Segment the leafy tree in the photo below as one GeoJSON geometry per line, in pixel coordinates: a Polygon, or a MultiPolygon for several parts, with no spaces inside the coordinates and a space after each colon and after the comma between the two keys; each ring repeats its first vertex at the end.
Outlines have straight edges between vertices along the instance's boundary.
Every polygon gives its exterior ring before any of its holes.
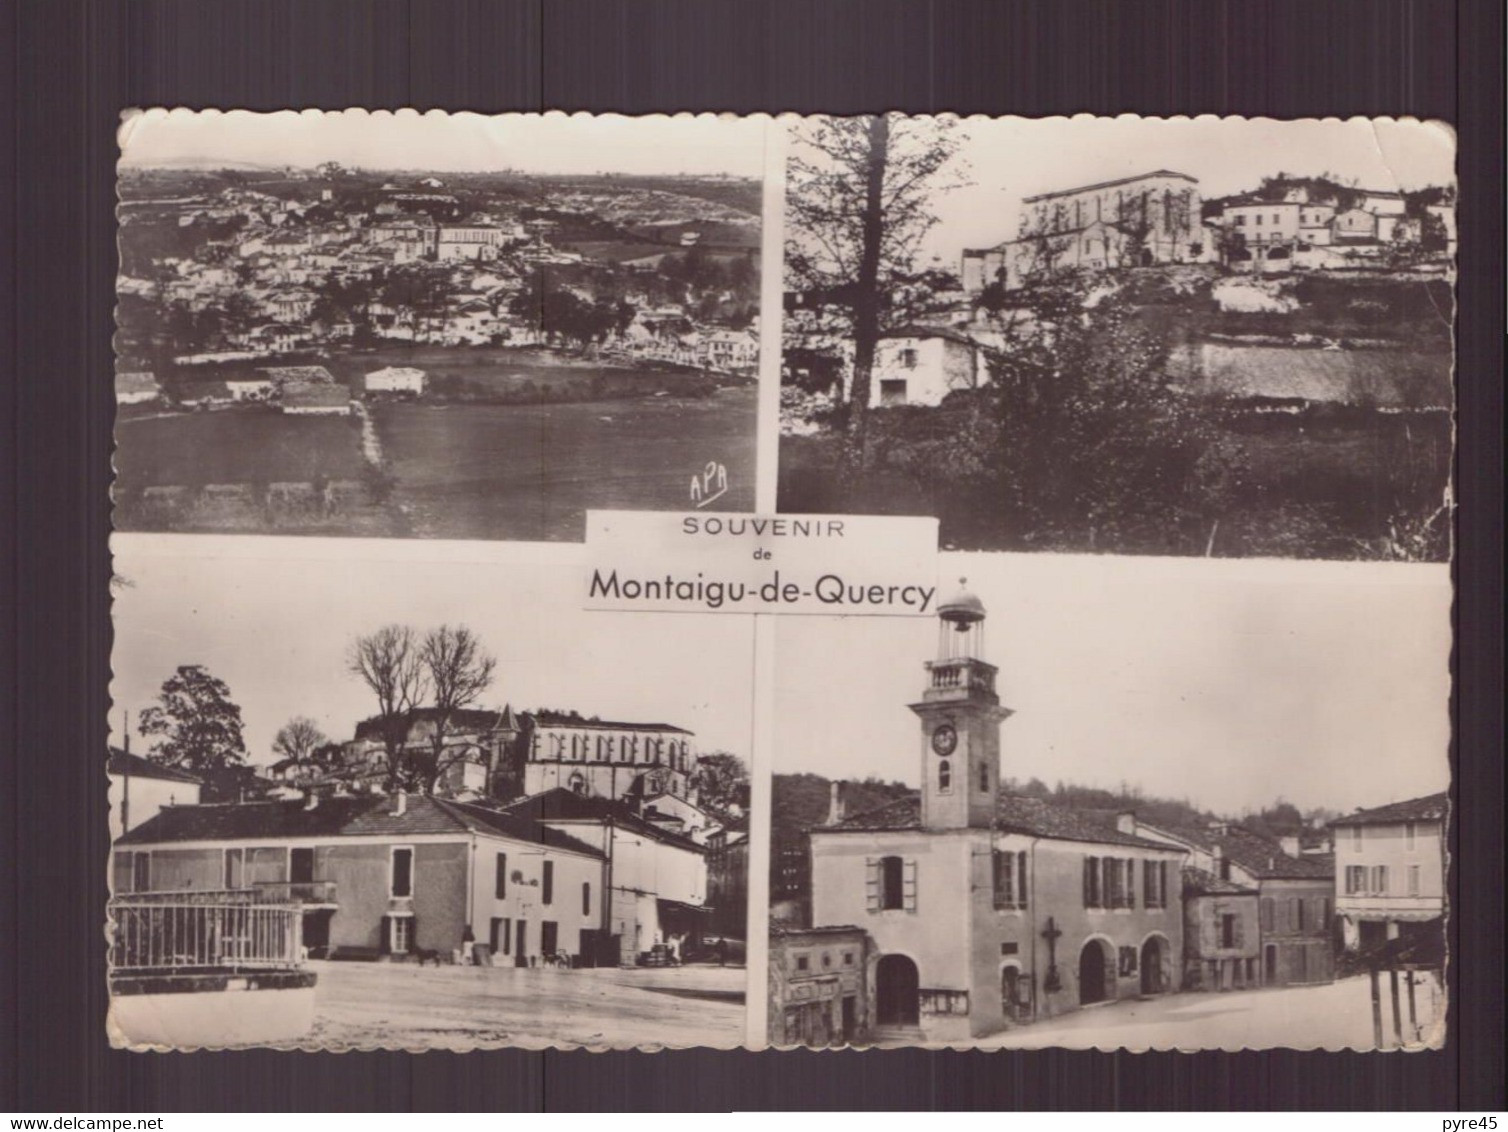
{"type": "Polygon", "coordinates": [[[410,780],[405,755],[412,709],[422,700],[425,690],[425,674],[418,643],[411,628],[394,624],[386,626],[369,635],[356,638],[348,649],[348,669],[366,684],[378,701],[378,728],[385,754],[385,788],[389,791],[410,786],[410,780]]]}
{"type": "Polygon", "coordinates": [[[305,716],[297,716],[284,725],[274,737],[272,751],[299,768],[314,765],[314,752],[328,743],[328,738],[313,720],[305,716]]]}
{"type": "Polygon", "coordinates": [[[415,782],[426,793],[432,793],[450,766],[464,758],[465,751],[455,747],[447,752],[446,743],[456,713],[473,705],[492,682],[496,660],[482,648],[479,638],[468,627],[444,625],[427,633],[418,649],[419,661],[434,698],[428,750],[409,752],[410,769],[415,782]]]}
{"type": "Polygon", "coordinates": [[[914,274],[921,241],[937,222],[933,199],[954,185],[942,175],[958,148],[950,121],[881,116],[818,119],[805,126],[788,168],[788,215],[786,259],[789,289],[823,296],[829,330],[853,342],[853,372],[841,466],[846,479],[852,480],[867,461],[866,435],[871,377],[878,344],[882,331],[914,313],[894,301],[898,289],[914,274]]]}
{"type": "Polygon", "coordinates": [[[139,730],[143,737],[157,737],[147,756],[154,761],[202,774],[244,764],[246,756],[240,707],[231,700],[228,686],[200,665],[180,666],[162,685],[158,703],[141,712],[139,730]]]}
{"type": "Polygon", "coordinates": [[[698,757],[695,780],[701,805],[716,811],[727,811],[735,805],[747,810],[749,803],[749,780],[747,768],[739,757],[727,752],[715,752],[698,757]]]}
{"type": "Polygon", "coordinates": [[[1089,284],[1080,281],[1030,292],[1026,308],[1002,329],[1003,345],[986,351],[991,381],[958,408],[956,426],[945,439],[910,446],[898,461],[921,480],[940,479],[977,514],[990,516],[1005,545],[1016,548],[1202,553],[1208,551],[1227,485],[1238,472],[1236,452],[1226,450],[1207,408],[1170,386],[1167,375],[1168,345],[1162,335],[1137,322],[1123,296],[1090,296],[1089,284]]]}

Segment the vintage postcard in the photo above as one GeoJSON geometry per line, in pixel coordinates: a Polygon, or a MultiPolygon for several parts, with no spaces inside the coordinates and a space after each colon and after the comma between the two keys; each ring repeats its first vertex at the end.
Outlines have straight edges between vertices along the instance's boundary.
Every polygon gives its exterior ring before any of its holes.
{"type": "Polygon", "coordinates": [[[123,119],[120,185],[109,945],[112,1041],[127,1048],[868,1047],[1388,1050],[1438,1048],[1447,1015],[1455,191],[1453,133],[1437,122],[1351,120],[624,117],[149,111],[123,119]]]}
{"type": "Polygon", "coordinates": [[[126,117],[120,135],[115,524],[119,530],[580,541],[586,508],[662,509],[688,506],[691,476],[713,460],[723,469],[727,509],[753,509],[764,119],[442,115],[345,113],[211,114],[153,111],[126,117]]]}

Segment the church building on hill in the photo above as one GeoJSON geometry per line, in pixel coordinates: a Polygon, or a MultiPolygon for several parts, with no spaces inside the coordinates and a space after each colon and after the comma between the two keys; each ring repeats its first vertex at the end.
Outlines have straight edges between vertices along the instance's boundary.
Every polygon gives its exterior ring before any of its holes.
{"type": "MultiPolygon", "coordinates": [[[[1122,998],[1174,991],[1184,948],[1179,876],[1185,852],[1126,830],[1116,817],[1066,809],[1037,799],[1000,796],[1000,726],[1010,715],[996,691],[997,669],[983,659],[985,609],[976,596],[963,592],[940,606],[937,658],[927,662],[922,698],[909,706],[918,718],[921,790],[917,795],[866,813],[837,814],[811,832],[812,924],[853,926],[867,934],[865,987],[852,1004],[834,1000],[835,1032],[875,1040],[963,1042],[1015,1025],[1122,998]]],[[[784,1026],[777,1003],[771,1033],[784,1026]]]]}

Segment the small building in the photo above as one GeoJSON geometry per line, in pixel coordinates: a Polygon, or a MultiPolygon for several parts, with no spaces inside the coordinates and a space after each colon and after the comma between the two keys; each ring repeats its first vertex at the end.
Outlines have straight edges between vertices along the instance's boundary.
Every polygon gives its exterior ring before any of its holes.
{"type": "Polygon", "coordinates": [[[302,365],[300,366],[276,366],[260,367],[260,371],[279,388],[291,383],[318,384],[335,384],[335,378],[327,367],[319,365],[302,365]]]}
{"type": "Polygon", "coordinates": [[[756,365],[758,360],[758,340],[746,331],[717,330],[702,336],[696,342],[696,363],[702,367],[716,370],[729,371],[748,369],[756,365]]]}
{"type": "Polygon", "coordinates": [[[841,1046],[866,1041],[871,1029],[872,945],[864,929],[850,925],[800,929],[772,926],[769,939],[768,1014],[768,1041],[775,1047],[811,1047],[841,1046]]]}
{"type": "Polygon", "coordinates": [[[365,390],[370,393],[379,392],[421,395],[425,392],[426,378],[424,371],[411,367],[385,367],[365,375],[364,380],[365,390]]]}
{"type": "Polygon", "coordinates": [[[149,820],[166,807],[181,805],[198,805],[201,793],[202,780],[189,772],[111,747],[109,753],[107,767],[111,839],[149,820]]]}
{"type": "Polygon", "coordinates": [[[435,798],[402,794],[167,808],[116,840],[114,853],[113,894],[191,890],[255,892],[259,899],[301,905],[304,944],[314,956],[400,958],[421,950],[449,956],[461,949],[469,928],[495,962],[528,967],[566,955],[590,964],[600,952],[605,857],[602,851],[546,826],[478,806],[435,798]]]}
{"type": "Polygon", "coordinates": [[[242,402],[255,402],[270,400],[277,386],[268,376],[259,378],[239,378],[227,379],[225,383],[235,401],[242,402]]]}
{"type": "Polygon", "coordinates": [[[300,382],[288,382],[282,387],[280,403],[282,412],[289,415],[302,415],[341,416],[348,415],[351,410],[350,394],[344,386],[300,382]]]}
{"type": "Polygon", "coordinates": [[[162,388],[151,371],[129,371],[115,373],[115,389],[117,404],[124,405],[145,403],[161,400],[163,393],[162,388]]]}
{"type": "Polygon", "coordinates": [[[1261,985],[1258,965],[1261,948],[1258,889],[1221,878],[1202,869],[1187,866],[1183,869],[1184,939],[1183,990],[1221,990],[1246,989],[1261,985]]]}
{"type": "Polygon", "coordinates": [[[1408,943],[1424,942],[1443,951],[1443,918],[1445,910],[1445,836],[1450,802],[1444,792],[1356,812],[1331,822],[1335,837],[1334,884],[1344,946],[1347,951],[1373,951],[1398,938],[1408,943]]]}
{"type": "Polygon", "coordinates": [[[562,787],[574,793],[616,800],[664,793],[690,800],[697,759],[693,733],[675,725],[604,720],[556,711],[540,711],[523,714],[525,737],[522,793],[531,795],[562,787]]]}
{"type": "Polygon", "coordinates": [[[871,377],[870,404],[877,407],[912,405],[936,406],[951,392],[976,388],[980,380],[978,346],[968,336],[948,327],[903,327],[884,334],[878,345],[871,377]]]}

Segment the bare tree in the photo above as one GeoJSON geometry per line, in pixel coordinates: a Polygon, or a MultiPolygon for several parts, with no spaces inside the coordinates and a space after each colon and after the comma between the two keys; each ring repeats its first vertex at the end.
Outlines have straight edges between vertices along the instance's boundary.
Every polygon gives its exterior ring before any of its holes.
{"type": "Polygon", "coordinates": [[[956,186],[939,175],[957,150],[952,121],[881,115],[866,117],[817,119],[805,129],[789,166],[787,266],[788,284],[793,291],[817,295],[821,303],[840,312],[832,329],[847,335],[853,344],[853,367],[841,470],[847,477],[863,469],[870,386],[880,334],[908,313],[894,301],[906,280],[915,275],[922,239],[938,221],[932,205],[936,195],[956,186]]]}
{"type": "Polygon", "coordinates": [[[414,777],[408,764],[406,748],[412,710],[420,703],[425,693],[426,673],[413,630],[409,626],[388,625],[367,636],[359,637],[351,644],[348,657],[349,670],[365,682],[378,700],[378,726],[386,757],[385,789],[391,790],[413,786],[414,777]]]}
{"type": "Polygon", "coordinates": [[[456,713],[474,704],[492,682],[496,659],[484,650],[478,637],[468,627],[443,625],[428,632],[419,648],[420,665],[433,695],[432,728],[427,752],[413,752],[416,780],[426,793],[431,793],[450,766],[465,757],[465,751],[458,746],[446,751],[446,742],[456,713]]]}
{"type": "Polygon", "coordinates": [[[277,732],[272,744],[273,751],[299,768],[314,764],[314,751],[330,741],[311,718],[299,716],[292,719],[277,732]]]}

